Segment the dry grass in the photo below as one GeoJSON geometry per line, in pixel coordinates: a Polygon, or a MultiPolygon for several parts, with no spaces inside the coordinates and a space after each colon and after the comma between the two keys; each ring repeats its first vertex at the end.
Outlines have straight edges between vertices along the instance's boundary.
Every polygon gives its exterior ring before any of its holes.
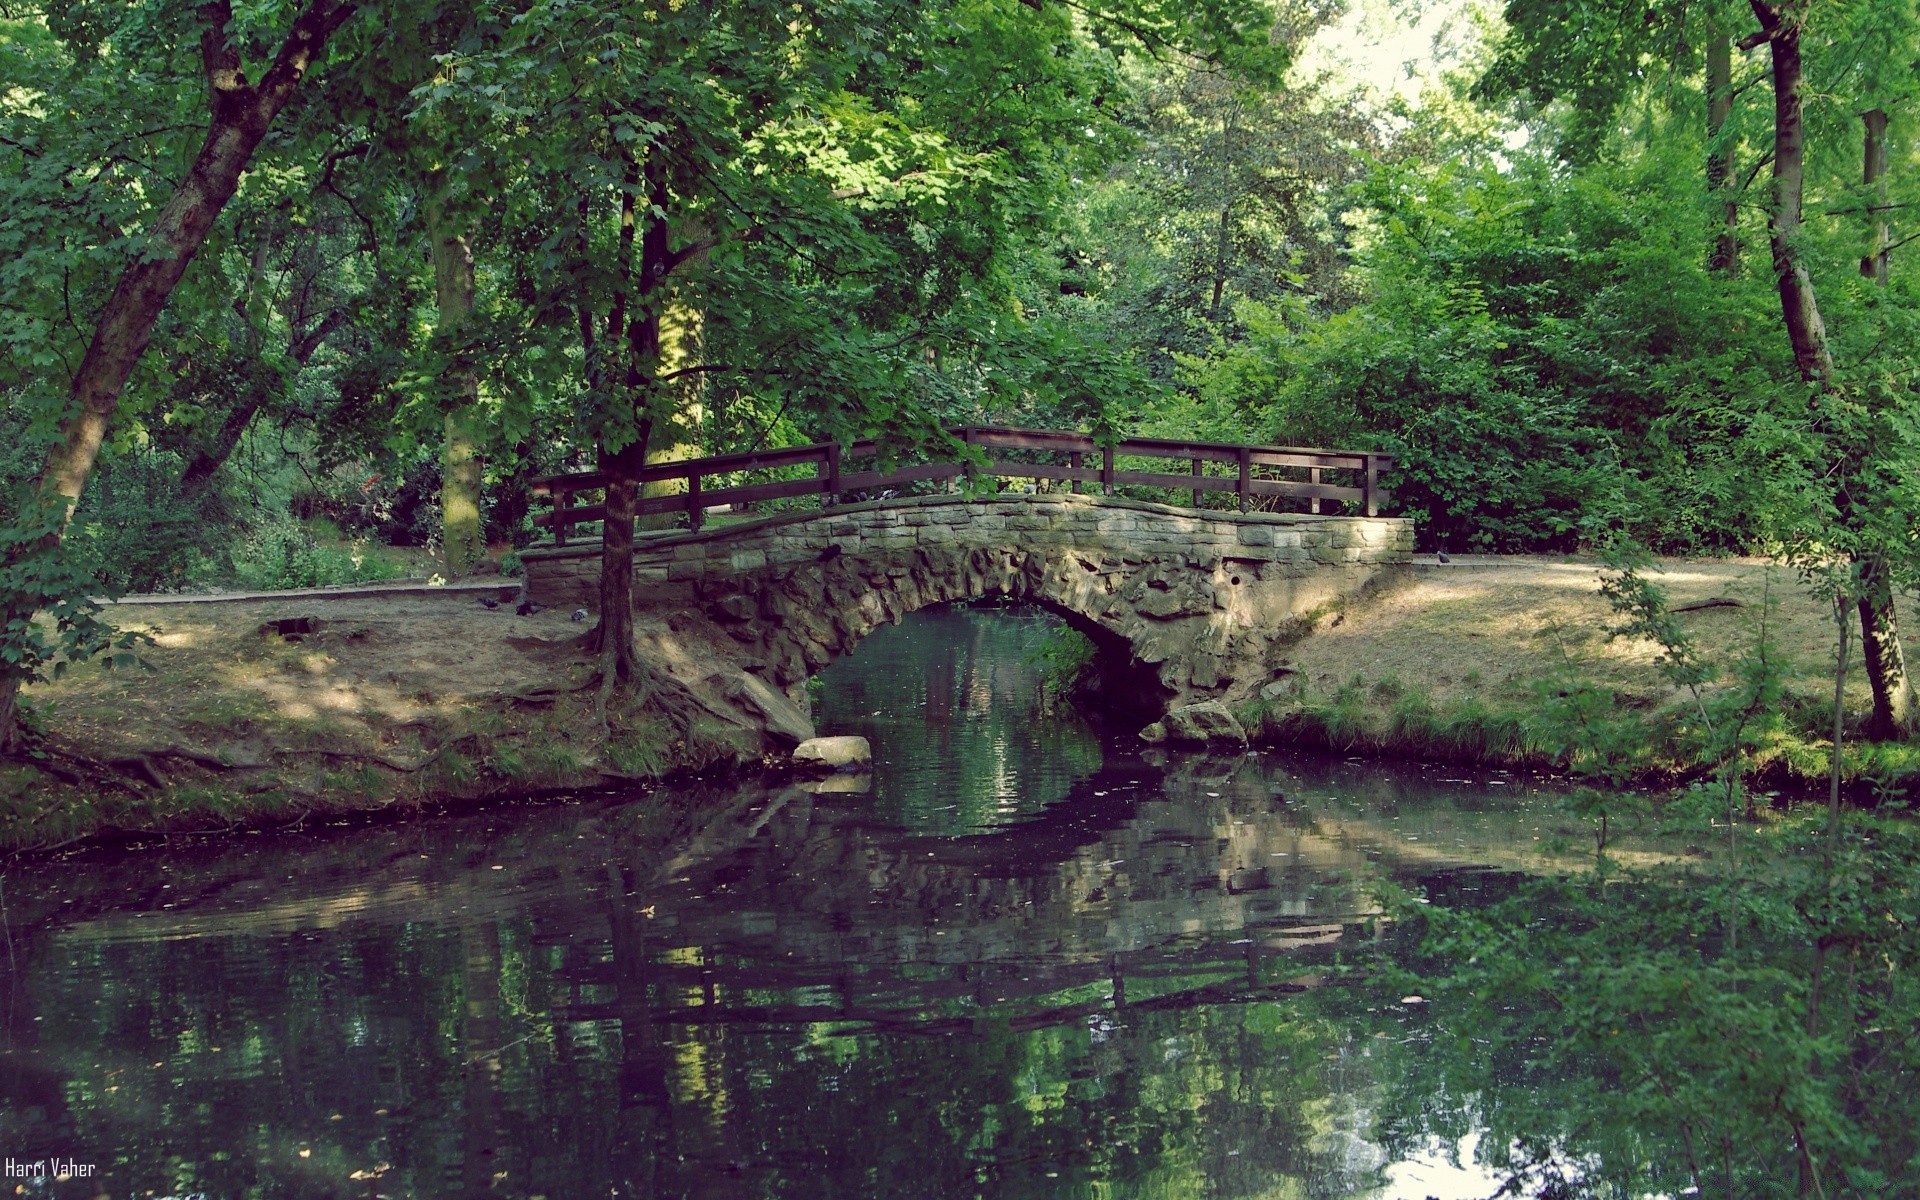
{"type": "MultiPolygon", "coordinates": [[[[1418,565],[1403,586],[1390,590],[1333,626],[1323,625],[1295,647],[1289,661],[1315,690],[1331,691],[1358,676],[1369,684],[1388,678],[1423,690],[1440,705],[1476,696],[1484,700],[1523,698],[1534,681],[1570,662],[1591,681],[1655,704],[1666,703],[1672,694],[1653,663],[1658,648],[1644,640],[1611,638],[1607,631],[1620,622],[1598,590],[1601,568],[1590,562],[1518,557],[1457,559],[1451,565],[1418,565]]],[[[1813,599],[1792,570],[1758,559],[1664,560],[1647,576],[1666,590],[1673,608],[1715,599],[1733,599],[1740,605],[1710,607],[1681,615],[1685,627],[1706,660],[1732,664],[1754,644],[1769,595],[1768,636],[1806,687],[1830,688],[1836,634],[1829,606],[1813,599]]],[[[1853,707],[1866,708],[1869,697],[1856,636],[1851,657],[1848,698],[1853,707]]],[[[1915,629],[1916,610],[1910,601],[1901,610],[1907,630],[1915,629]]]]}

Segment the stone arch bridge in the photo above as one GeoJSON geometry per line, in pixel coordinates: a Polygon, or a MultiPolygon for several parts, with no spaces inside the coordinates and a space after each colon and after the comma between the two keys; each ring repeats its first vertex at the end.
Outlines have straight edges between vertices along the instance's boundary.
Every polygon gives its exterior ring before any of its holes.
{"type": "MultiPolygon", "coordinates": [[[[802,732],[777,712],[776,690],[804,715],[806,680],[878,627],[931,604],[1000,595],[1050,608],[1094,640],[1112,697],[1129,697],[1143,722],[1188,703],[1245,700],[1276,676],[1282,654],[1305,620],[1411,561],[1414,528],[1406,518],[1185,509],[1115,497],[1060,492],[1035,494],[938,495],[856,503],[687,532],[643,535],[635,556],[636,606],[664,620],[680,644],[679,659],[750,718],[758,713],[771,746],[802,732]]],[[[524,551],[529,598],[544,605],[593,607],[597,600],[600,546],[592,543],[524,551]]]]}

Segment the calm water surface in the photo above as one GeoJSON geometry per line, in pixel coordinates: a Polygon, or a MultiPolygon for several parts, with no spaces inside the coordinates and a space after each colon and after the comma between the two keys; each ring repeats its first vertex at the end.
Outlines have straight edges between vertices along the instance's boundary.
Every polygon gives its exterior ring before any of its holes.
{"type": "Polygon", "coordinates": [[[868,735],[879,759],[868,792],[701,786],[389,826],[195,840],[138,850],[96,850],[6,869],[0,973],[0,1158],[78,1162],[83,1178],[6,1180],[6,1192],[57,1197],[1047,1197],[1486,1196],[1501,1180],[1471,1165],[1472,1144],[1399,1144],[1375,1117],[1375,1096],[1426,1034],[1423,1008],[1328,981],[1334,963],[1392,935],[1378,898],[1383,884],[1425,891],[1436,903],[1473,903],[1549,862],[1557,818],[1520,781],[1267,756],[1161,758],[1102,741],[1074,714],[1043,714],[1031,654],[1049,626],[1033,614],[957,609],[920,614],[829,669],[817,709],[823,731],[868,735]]]}

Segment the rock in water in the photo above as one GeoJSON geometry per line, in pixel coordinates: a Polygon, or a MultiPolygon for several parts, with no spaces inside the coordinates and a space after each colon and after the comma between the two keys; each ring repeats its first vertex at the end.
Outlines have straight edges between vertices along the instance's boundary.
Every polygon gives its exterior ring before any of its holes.
{"type": "Polygon", "coordinates": [[[1247,733],[1223,702],[1211,701],[1174,708],[1167,713],[1164,719],[1168,740],[1174,744],[1191,745],[1247,745],[1247,733]]]}
{"type": "Polygon", "coordinates": [[[814,737],[802,742],[792,751],[792,762],[796,768],[815,773],[858,772],[870,769],[872,758],[870,745],[866,738],[858,736],[814,737]]]}

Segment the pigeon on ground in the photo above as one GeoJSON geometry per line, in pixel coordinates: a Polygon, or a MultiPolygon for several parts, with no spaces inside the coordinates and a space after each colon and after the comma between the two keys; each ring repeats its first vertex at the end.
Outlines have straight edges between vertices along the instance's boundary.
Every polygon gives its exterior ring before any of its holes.
{"type": "Polygon", "coordinates": [[[494,610],[498,608],[499,604],[498,600],[488,597],[478,597],[478,603],[483,607],[489,610],[494,610]]]}
{"type": "Polygon", "coordinates": [[[1450,563],[1451,561],[1450,556],[1443,551],[1437,553],[1437,561],[1441,563],[1450,563]]]}
{"type": "Polygon", "coordinates": [[[584,622],[589,615],[588,610],[584,608],[580,608],[573,611],[570,616],[571,621],[578,623],[584,622]]]}
{"type": "Polygon", "coordinates": [[[515,610],[519,616],[529,616],[545,610],[546,607],[523,599],[515,610]]]}

